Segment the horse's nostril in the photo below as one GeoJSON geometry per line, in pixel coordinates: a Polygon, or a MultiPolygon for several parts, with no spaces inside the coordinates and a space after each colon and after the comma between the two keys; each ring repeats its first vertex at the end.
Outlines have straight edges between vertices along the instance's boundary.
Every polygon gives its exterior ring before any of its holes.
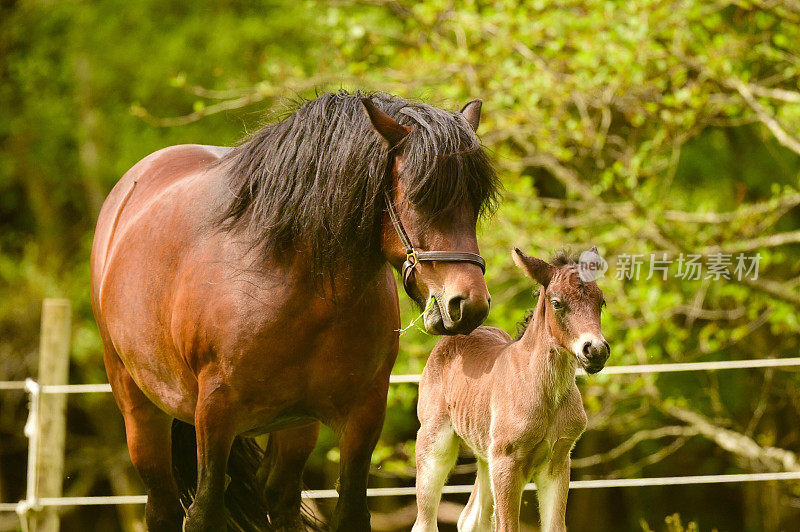
{"type": "Polygon", "coordinates": [[[463,305],[466,300],[463,296],[455,296],[449,300],[448,305],[448,311],[450,318],[452,322],[456,323],[460,321],[462,316],[462,311],[463,305]]]}
{"type": "Polygon", "coordinates": [[[606,351],[606,356],[609,356],[610,354],[610,346],[607,341],[604,341],[603,343],[605,347],[606,351]]]}
{"type": "Polygon", "coordinates": [[[591,348],[592,346],[591,342],[586,342],[583,346],[582,351],[585,356],[589,357],[591,353],[591,348]]]}

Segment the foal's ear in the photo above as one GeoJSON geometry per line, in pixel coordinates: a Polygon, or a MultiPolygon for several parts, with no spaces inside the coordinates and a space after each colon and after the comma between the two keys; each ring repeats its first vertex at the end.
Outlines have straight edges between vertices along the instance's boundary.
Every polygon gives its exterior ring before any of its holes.
{"type": "Polygon", "coordinates": [[[462,108],[461,113],[475,132],[479,127],[482,104],[482,100],[476,99],[469,102],[462,108]]]}
{"type": "Polygon", "coordinates": [[[555,268],[543,260],[526,255],[516,247],[512,255],[514,262],[528,274],[532,278],[543,286],[547,287],[553,276],[555,268]]]}
{"type": "Polygon", "coordinates": [[[360,100],[374,128],[388,144],[390,148],[394,147],[402,141],[408,134],[411,130],[411,128],[400,124],[387,114],[376,106],[370,98],[362,97],[360,100]]]}

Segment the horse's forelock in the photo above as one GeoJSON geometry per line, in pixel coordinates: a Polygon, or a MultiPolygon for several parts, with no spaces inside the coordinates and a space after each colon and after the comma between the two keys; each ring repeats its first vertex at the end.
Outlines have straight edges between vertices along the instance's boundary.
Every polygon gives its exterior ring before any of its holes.
{"type": "Polygon", "coordinates": [[[342,91],[320,95],[316,100],[299,102],[294,112],[258,131],[224,157],[220,164],[226,166],[232,197],[218,220],[226,231],[247,228],[267,260],[292,257],[298,246],[311,246],[313,271],[319,273],[368,271],[382,262],[380,251],[380,225],[384,211],[383,193],[389,186],[387,171],[389,153],[367,118],[360,99],[368,95],[378,107],[404,125],[412,125],[412,131],[401,147],[404,157],[403,187],[406,197],[425,217],[434,218],[469,202],[478,214],[495,206],[499,185],[489,160],[466,120],[456,113],[381,93],[367,94],[358,91],[352,94],[342,91]]]}
{"type": "Polygon", "coordinates": [[[494,208],[498,200],[499,182],[489,159],[468,122],[458,113],[453,113],[424,104],[415,103],[400,109],[399,123],[413,127],[404,148],[404,191],[407,198],[429,219],[443,216],[467,204],[479,215],[494,208]]]}

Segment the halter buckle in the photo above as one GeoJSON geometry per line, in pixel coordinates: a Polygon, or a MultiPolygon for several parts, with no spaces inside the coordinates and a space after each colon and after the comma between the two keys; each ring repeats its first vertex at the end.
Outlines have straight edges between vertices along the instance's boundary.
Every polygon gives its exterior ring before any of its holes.
{"type": "Polygon", "coordinates": [[[418,252],[416,250],[412,250],[406,254],[406,260],[409,264],[409,268],[414,268],[419,262],[418,256],[418,252]]]}

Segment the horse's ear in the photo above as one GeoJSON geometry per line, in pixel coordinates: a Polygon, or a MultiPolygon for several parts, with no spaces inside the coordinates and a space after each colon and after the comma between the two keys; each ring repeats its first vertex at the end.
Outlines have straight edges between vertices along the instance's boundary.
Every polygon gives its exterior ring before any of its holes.
{"type": "Polygon", "coordinates": [[[477,131],[479,125],[482,105],[482,100],[476,99],[469,102],[462,108],[461,113],[470,125],[474,131],[477,131]]]}
{"type": "Polygon", "coordinates": [[[411,130],[411,128],[400,124],[387,114],[376,106],[370,98],[362,97],[360,100],[369,118],[372,125],[377,132],[388,143],[390,148],[395,146],[401,142],[408,134],[411,130]]]}
{"type": "Polygon", "coordinates": [[[532,278],[546,288],[551,281],[555,268],[543,260],[526,255],[516,247],[512,255],[514,262],[528,274],[532,278]]]}

